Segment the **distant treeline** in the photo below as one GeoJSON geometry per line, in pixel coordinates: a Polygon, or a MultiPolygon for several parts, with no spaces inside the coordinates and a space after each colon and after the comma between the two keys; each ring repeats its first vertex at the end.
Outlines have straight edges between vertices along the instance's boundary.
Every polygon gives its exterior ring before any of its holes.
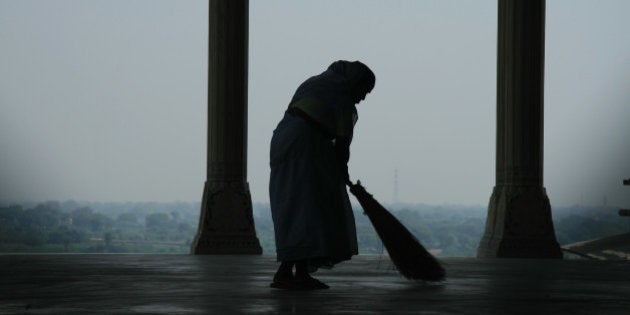
{"type": "MultiPolygon", "coordinates": [[[[0,252],[83,252],[92,253],[96,252],[119,253],[186,253],[197,228],[196,221],[199,216],[193,216],[183,208],[170,208],[165,205],[156,208],[153,203],[141,204],[110,204],[111,210],[102,210],[96,211],[90,206],[80,205],[72,211],[56,202],[46,202],[27,209],[19,205],[0,207],[0,252]],[[154,212],[157,208],[164,212],[154,212]]],[[[98,209],[100,204],[94,204],[98,209]]]]}
{"type": "MultiPolygon", "coordinates": [[[[98,252],[121,253],[187,253],[196,232],[199,215],[200,203],[92,203],[68,201],[63,203],[51,202],[37,204],[9,205],[0,206],[0,252],[98,252]]],[[[485,225],[486,210],[483,206],[435,205],[414,204],[406,205],[386,205],[427,248],[438,250],[440,256],[474,256],[485,225]]],[[[618,216],[615,208],[574,206],[554,209],[553,216],[557,239],[560,244],[567,244],[630,231],[630,220],[618,216]]],[[[254,203],[253,210],[257,234],[266,255],[275,253],[273,225],[268,204],[254,203]]],[[[379,254],[383,252],[383,248],[370,222],[357,205],[355,214],[360,254],[379,254]]]]}

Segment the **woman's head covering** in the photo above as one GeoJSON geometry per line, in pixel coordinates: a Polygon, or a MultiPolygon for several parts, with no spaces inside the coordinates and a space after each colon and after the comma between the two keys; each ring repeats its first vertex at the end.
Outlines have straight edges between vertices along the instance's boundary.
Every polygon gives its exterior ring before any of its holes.
{"type": "Polygon", "coordinates": [[[298,87],[290,103],[293,103],[300,99],[308,97],[316,98],[330,106],[335,107],[351,105],[355,105],[360,101],[373,89],[375,82],[375,77],[372,71],[365,65],[358,61],[350,61],[340,60],[332,63],[325,71],[306,80],[298,87]]]}
{"type": "Polygon", "coordinates": [[[375,82],[375,76],[369,67],[359,61],[350,61],[340,60],[333,63],[327,68],[335,73],[344,77],[350,89],[351,89],[358,95],[363,96],[368,93],[374,88],[375,82]]]}

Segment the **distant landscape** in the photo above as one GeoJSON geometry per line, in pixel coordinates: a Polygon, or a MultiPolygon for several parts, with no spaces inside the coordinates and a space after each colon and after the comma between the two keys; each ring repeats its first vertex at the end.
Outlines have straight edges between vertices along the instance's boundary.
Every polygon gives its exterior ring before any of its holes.
{"type": "MultiPolygon", "coordinates": [[[[200,206],[199,202],[147,203],[100,203],[67,201],[57,202],[10,204],[0,204],[0,253],[44,252],[75,253],[165,253],[180,254],[187,253],[197,230],[200,206]]],[[[469,257],[474,256],[485,225],[486,207],[478,206],[408,204],[384,205],[393,212],[425,246],[443,257],[469,257]]],[[[617,208],[574,206],[553,209],[553,218],[558,242],[562,245],[630,231],[630,220],[617,216],[617,208]]],[[[273,227],[268,204],[254,203],[253,212],[258,237],[265,254],[275,254],[273,227]]],[[[383,250],[381,243],[366,216],[362,214],[360,207],[356,205],[355,214],[360,254],[381,254],[383,250]]]]}

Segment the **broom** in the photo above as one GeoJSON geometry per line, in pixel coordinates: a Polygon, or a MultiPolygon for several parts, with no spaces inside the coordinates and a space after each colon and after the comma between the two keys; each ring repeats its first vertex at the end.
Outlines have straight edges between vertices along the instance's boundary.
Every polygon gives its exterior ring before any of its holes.
{"type": "Polygon", "coordinates": [[[426,250],[409,230],[366,191],[358,180],[356,185],[348,181],[351,193],[355,196],[368,216],[389,254],[392,261],[402,275],[408,279],[431,281],[439,281],[444,279],[445,275],[445,271],[437,260],[426,250]]]}

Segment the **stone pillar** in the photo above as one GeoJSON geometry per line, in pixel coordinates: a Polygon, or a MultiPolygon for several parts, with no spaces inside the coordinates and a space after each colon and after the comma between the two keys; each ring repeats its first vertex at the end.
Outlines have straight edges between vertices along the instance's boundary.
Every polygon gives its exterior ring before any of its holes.
{"type": "Polygon", "coordinates": [[[562,258],[561,250],[556,240],[551,215],[550,203],[543,185],[543,121],[545,0],[498,0],[498,53],[497,76],[497,136],[496,159],[496,183],[490,200],[485,232],[477,251],[477,257],[534,258],[562,258]]]}
{"type": "Polygon", "coordinates": [[[251,198],[247,181],[247,130],[248,56],[248,0],[209,0],[209,39],[208,118],[207,177],[205,184],[198,231],[191,248],[192,254],[261,254],[262,250],[255,232],[252,210],[251,198]]]}

